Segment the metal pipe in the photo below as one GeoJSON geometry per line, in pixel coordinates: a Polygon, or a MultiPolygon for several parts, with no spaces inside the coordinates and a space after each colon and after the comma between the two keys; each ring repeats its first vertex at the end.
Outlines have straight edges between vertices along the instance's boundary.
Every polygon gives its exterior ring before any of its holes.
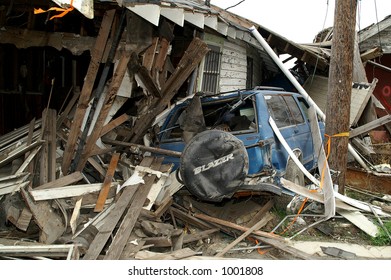
{"type": "MultiPolygon", "coordinates": [[[[293,85],[309,104],[314,107],[319,116],[320,116],[321,120],[326,121],[326,116],[322,111],[312,99],[305,90],[291,73],[285,66],[280,59],[265,40],[253,25],[249,30],[258,41],[264,49],[270,56],[277,65],[286,76],[293,85]]],[[[369,167],[365,163],[363,160],[349,143],[348,145],[348,149],[351,154],[362,167],[368,171],[370,171],[369,167]]]]}

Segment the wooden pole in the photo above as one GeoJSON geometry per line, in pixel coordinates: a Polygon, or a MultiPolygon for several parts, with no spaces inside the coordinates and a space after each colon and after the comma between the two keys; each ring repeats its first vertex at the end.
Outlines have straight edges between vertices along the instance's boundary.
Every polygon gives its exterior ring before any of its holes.
{"type": "Polygon", "coordinates": [[[348,135],[342,133],[348,132],[350,127],[349,123],[353,68],[353,62],[356,16],[357,0],[338,0],[336,3],[334,18],[334,34],[333,34],[331,55],[329,75],[326,117],[326,138],[330,138],[330,147],[329,164],[331,169],[338,172],[338,175],[333,178],[334,183],[339,185],[339,193],[343,194],[345,185],[345,177],[347,165],[348,145],[348,135]]]}

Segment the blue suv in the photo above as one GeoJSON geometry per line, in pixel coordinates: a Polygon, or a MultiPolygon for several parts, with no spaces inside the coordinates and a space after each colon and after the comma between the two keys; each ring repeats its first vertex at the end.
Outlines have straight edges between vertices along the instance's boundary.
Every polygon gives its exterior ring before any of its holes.
{"type": "MultiPolygon", "coordinates": [[[[308,114],[309,105],[303,97],[297,93],[287,92],[280,88],[258,87],[252,90],[235,91],[214,96],[196,96],[176,104],[157,125],[157,132],[154,141],[155,146],[163,149],[181,152],[181,158],[166,157],[164,161],[173,163],[177,170],[178,177],[191,193],[206,201],[220,201],[231,196],[239,190],[253,190],[267,191],[280,194],[279,178],[283,177],[304,186],[304,175],[295,164],[277,138],[269,122],[269,117],[273,118],[281,134],[304,166],[311,172],[317,165],[317,158],[314,149],[308,114]]],[[[320,122],[320,127],[324,130],[324,124],[320,122]]]]}

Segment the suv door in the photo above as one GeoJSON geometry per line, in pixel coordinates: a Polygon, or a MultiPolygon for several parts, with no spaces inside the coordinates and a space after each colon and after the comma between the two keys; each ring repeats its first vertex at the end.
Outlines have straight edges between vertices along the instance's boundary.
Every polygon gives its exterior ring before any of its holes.
{"type": "MultiPolygon", "coordinates": [[[[288,94],[272,94],[270,95],[265,95],[265,99],[268,106],[270,115],[272,116],[278,128],[292,150],[300,150],[301,154],[301,160],[304,166],[308,169],[312,169],[314,162],[314,155],[312,137],[310,128],[307,117],[303,113],[303,111],[294,95],[288,94]]],[[[285,150],[282,148],[278,150],[284,154],[287,159],[288,156],[285,150]]],[[[285,168],[285,166],[281,166],[280,168],[285,168]]]]}

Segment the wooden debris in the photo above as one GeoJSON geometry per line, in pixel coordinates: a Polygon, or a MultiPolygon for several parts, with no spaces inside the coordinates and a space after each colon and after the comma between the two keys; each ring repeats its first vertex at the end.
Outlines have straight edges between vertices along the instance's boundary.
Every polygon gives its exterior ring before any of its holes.
{"type": "Polygon", "coordinates": [[[20,190],[23,197],[33,216],[35,221],[41,230],[39,241],[45,244],[51,244],[57,240],[64,233],[66,229],[62,219],[53,209],[48,202],[44,201],[40,202],[34,202],[29,193],[22,188],[20,190]]]}
{"type": "Polygon", "coordinates": [[[115,15],[115,9],[106,12],[103,18],[100,30],[95,42],[95,45],[91,53],[91,60],[79,99],[66,145],[62,162],[62,171],[66,176],[68,173],[72,158],[73,158],[82,123],[90,98],[93,88],[96,76],[98,72],[100,63],[101,63],[112,25],[115,15]]]}
{"type": "Polygon", "coordinates": [[[110,164],[101,189],[99,195],[94,211],[98,212],[102,211],[110,189],[114,175],[115,170],[117,166],[120,155],[119,153],[114,153],[111,159],[110,164]]]}

